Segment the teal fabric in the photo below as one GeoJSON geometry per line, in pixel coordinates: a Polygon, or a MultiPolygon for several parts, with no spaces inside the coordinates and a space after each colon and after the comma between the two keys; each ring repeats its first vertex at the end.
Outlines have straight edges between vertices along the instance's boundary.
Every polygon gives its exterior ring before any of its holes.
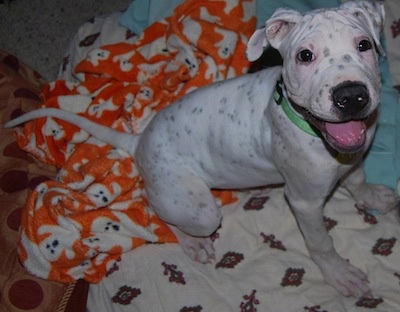
{"type": "MultiPolygon", "coordinates": [[[[379,121],[379,125],[371,149],[367,155],[364,164],[367,175],[367,180],[372,183],[381,183],[393,188],[396,188],[398,178],[400,177],[400,111],[398,101],[398,93],[392,86],[391,77],[389,71],[387,59],[381,58],[380,63],[383,84],[381,96],[381,101],[379,121]]],[[[176,6],[180,4],[184,0],[135,0],[124,13],[121,18],[120,23],[124,26],[136,33],[139,34],[149,25],[158,20],[162,19],[171,14],[176,6]]],[[[322,7],[336,7],[340,5],[340,0],[282,0],[278,1],[266,0],[258,0],[256,4],[256,10],[258,25],[260,28],[276,9],[280,7],[289,7],[303,12],[322,7]]]]}
{"type": "Polygon", "coordinates": [[[258,0],[256,3],[256,9],[257,21],[258,28],[263,26],[265,21],[269,18],[276,9],[280,8],[285,7],[297,10],[301,12],[304,12],[319,8],[327,8],[338,7],[342,3],[338,0],[281,0],[277,1],[269,0],[258,0]]]}
{"type": "Polygon", "coordinates": [[[364,167],[367,174],[367,180],[372,183],[381,183],[396,189],[397,182],[400,176],[400,112],[398,100],[398,93],[393,87],[387,61],[386,59],[382,59],[380,63],[383,84],[381,94],[381,100],[379,121],[377,131],[371,148],[364,161],[364,167]]]}
{"type": "Polygon", "coordinates": [[[182,0],[134,0],[127,9],[122,15],[120,19],[120,24],[125,27],[129,29],[133,32],[137,34],[141,34],[145,28],[157,21],[162,19],[171,15],[176,6],[177,6],[184,1],[182,0]]]}

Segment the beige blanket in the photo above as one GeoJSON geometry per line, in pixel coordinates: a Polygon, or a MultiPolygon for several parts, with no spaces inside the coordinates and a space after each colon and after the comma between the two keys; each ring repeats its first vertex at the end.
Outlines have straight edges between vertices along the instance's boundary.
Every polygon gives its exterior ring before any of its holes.
{"type": "Polygon", "coordinates": [[[325,207],[325,221],[339,254],[368,274],[374,298],[370,299],[347,298],[340,295],[323,281],[322,274],[310,257],[294,218],[284,198],[282,188],[276,188],[260,194],[241,193],[239,202],[223,208],[224,217],[222,226],[214,237],[216,252],[216,262],[208,265],[193,263],[176,244],[169,244],[145,246],[123,255],[114,272],[97,285],[91,285],[88,306],[90,311],[220,311],[317,312],[400,311],[400,246],[399,242],[400,232],[398,212],[392,212],[386,215],[376,215],[367,211],[357,210],[353,201],[345,191],[340,189],[325,207]]]}

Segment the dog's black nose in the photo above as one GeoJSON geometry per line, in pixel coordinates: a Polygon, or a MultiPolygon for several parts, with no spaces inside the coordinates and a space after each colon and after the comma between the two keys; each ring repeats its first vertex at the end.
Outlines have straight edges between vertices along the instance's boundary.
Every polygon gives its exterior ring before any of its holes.
{"type": "Polygon", "coordinates": [[[363,84],[354,82],[345,82],[336,86],[332,91],[332,99],[335,106],[342,112],[347,115],[353,116],[361,112],[364,107],[368,104],[370,99],[369,94],[367,87],[363,84]]]}

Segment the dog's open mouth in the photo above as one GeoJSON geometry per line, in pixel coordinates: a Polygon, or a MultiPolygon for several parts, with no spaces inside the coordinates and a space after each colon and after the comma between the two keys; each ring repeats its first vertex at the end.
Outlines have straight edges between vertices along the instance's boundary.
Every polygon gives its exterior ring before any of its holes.
{"type": "Polygon", "coordinates": [[[365,143],[366,139],[366,125],[364,121],[352,121],[354,120],[343,123],[333,123],[325,122],[326,136],[326,140],[335,148],[340,152],[345,152],[352,153],[360,151],[363,147],[365,143]]]}
{"type": "Polygon", "coordinates": [[[306,114],[308,120],[319,130],[329,144],[340,153],[356,153],[362,150],[366,141],[366,137],[367,129],[366,119],[358,120],[352,120],[344,122],[330,122],[319,119],[309,113],[306,114]]]}

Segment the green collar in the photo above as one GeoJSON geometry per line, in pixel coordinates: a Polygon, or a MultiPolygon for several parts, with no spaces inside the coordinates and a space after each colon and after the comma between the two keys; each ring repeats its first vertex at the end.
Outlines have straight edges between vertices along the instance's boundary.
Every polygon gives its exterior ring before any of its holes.
{"type": "Polygon", "coordinates": [[[287,117],[299,128],[310,135],[317,137],[319,136],[314,128],[308,121],[304,119],[295,112],[284,95],[283,90],[284,87],[282,79],[277,82],[274,92],[274,98],[277,104],[281,106],[287,117]]]}

